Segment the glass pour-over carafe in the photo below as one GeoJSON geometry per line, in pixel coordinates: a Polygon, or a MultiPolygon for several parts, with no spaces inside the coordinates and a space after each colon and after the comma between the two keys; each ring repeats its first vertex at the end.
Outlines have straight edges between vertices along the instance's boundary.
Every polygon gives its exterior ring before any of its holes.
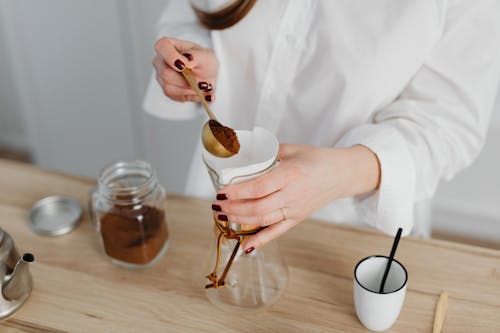
{"type": "MultiPolygon", "coordinates": [[[[260,231],[262,227],[250,225],[244,225],[217,220],[217,214],[213,214],[215,239],[211,246],[210,254],[206,269],[207,273],[205,286],[208,298],[214,304],[226,310],[241,310],[260,309],[270,306],[278,300],[288,282],[288,268],[281,257],[277,241],[273,241],[258,249],[248,254],[243,253],[242,246],[245,238],[260,231]]],[[[279,146],[277,139],[271,132],[257,126],[253,131],[237,131],[238,138],[241,146],[239,153],[231,158],[217,158],[204,150],[203,158],[213,183],[217,191],[227,185],[242,182],[259,176],[271,170],[277,163],[277,157],[279,146]]]]}

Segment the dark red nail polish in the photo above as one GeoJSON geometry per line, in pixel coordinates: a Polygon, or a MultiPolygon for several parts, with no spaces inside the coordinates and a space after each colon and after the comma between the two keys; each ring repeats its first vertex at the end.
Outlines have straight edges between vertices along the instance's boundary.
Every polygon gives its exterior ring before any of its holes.
{"type": "Polygon", "coordinates": [[[222,194],[217,194],[216,199],[218,200],[222,200],[220,201],[224,200],[227,200],[227,198],[226,194],[220,193],[222,194]]]}
{"type": "Polygon", "coordinates": [[[178,60],[175,60],[174,64],[177,69],[182,71],[183,69],[184,71],[185,65],[180,59],[176,59],[178,60]]]}
{"type": "Polygon", "coordinates": [[[212,96],[210,95],[206,95],[205,98],[206,101],[211,102],[212,100],[212,96]]]}
{"type": "Polygon", "coordinates": [[[184,56],[190,61],[194,60],[193,59],[193,57],[190,53],[186,52],[182,54],[184,55],[182,56],[184,56]]]}
{"type": "Polygon", "coordinates": [[[223,211],[222,210],[220,205],[212,204],[212,210],[219,212],[223,211]]]}
{"type": "Polygon", "coordinates": [[[251,247],[246,250],[245,251],[246,254],[248,254],[252,252],[252,250],[253,252],[255,248],[253,247],[251,247]]]}
{"type": "Polygon", "coordinates": [[[213,89],[211,84],[208,84],[208,86],[205,91],[208,92],[212,91],[212,89],[213,89]]]}
{"type": "Polygon", "coordinates": [[[220,214],[222,215],[218,215],[218,220],[222,221],[226,221],[226,222],[228,221],[228,217],[226,215],[220,214]]]}
{"type": "Polygon", "coordinates": [[[199,82],[198,85],[199,89],[203,90],[207,90],[207,89],[209,86],[210,85],[206,82],[199,82]]]}

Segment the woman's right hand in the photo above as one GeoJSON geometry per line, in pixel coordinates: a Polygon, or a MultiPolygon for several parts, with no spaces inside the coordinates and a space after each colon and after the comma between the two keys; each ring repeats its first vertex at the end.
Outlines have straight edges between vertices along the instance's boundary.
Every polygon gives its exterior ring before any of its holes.
{"type": "Polygon", "coordinates": [[[194,43],[187,41],[163,37],[156,42],[154,47],[156,54],[153,59],[152,63],[156,71],[156,78],[166,96],[176,101],[183,102],[189,101],[194,102],[200,102],[199,98],[186,81],[181,73],[186,67],[191,69],[197,80],[198,86],[204,95],[205,100],[212,103],[215,99],[214,93],[218,70],[218,62],[213,51],[210,49],[204,48],[194,43]]]}

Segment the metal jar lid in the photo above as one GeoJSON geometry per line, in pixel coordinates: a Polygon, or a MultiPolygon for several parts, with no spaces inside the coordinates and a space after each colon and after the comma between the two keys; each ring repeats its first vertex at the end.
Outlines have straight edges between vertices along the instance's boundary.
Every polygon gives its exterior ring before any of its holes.
{"type": "Polygon", "coordinates": [[[70,197],[62,196],[51,196],[40,200],[34,204],[29,213],[29,225],[33,232],[41,235],[52,236],[62,235],[68,233],[78,225],[82,214],[82,210],[78,201],[70,197]]]}

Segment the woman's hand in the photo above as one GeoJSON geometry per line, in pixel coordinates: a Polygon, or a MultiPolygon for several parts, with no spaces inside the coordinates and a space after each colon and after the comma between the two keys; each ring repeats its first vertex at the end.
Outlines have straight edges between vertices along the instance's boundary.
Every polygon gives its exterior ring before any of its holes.
{"type": "Polygon", "coordinates": [[[359,194],[366,193],[378,188],[380,177],[380,167],[376,155],[366,147],[360,145],[349,148],[318,148],[314,146],[281,144],[279,153],[280,165],[268,173],[257,178],[243,183],[227,186],[221,189],[217,196],[217,201],[213,203],[212,208],[217,213],[220,220],[242,224],[255,225],[266,227],[254,235],[247,238],[243,248],[248,253],[281,235],[335,199],[348,197],[359,194]]]}
{"type": "Polygon", "coordinates": [[[195,92],[190,87],[180,72],[181,72],[187,67],[192,70],[197,79],[198,86],[203,93],[206,101],[213,102],[215,99],[214,93],[218,70],[218,62],[213,51],[188,41],[180,40],[172,38],[161,38],[156,42],[154,46],[156,53],[152,63],[156,71],[156,79],[162,88],[166,96],[176,101],[183,102],[189,101],[194,102],[199,102],[199,99],[195,92]]]}

